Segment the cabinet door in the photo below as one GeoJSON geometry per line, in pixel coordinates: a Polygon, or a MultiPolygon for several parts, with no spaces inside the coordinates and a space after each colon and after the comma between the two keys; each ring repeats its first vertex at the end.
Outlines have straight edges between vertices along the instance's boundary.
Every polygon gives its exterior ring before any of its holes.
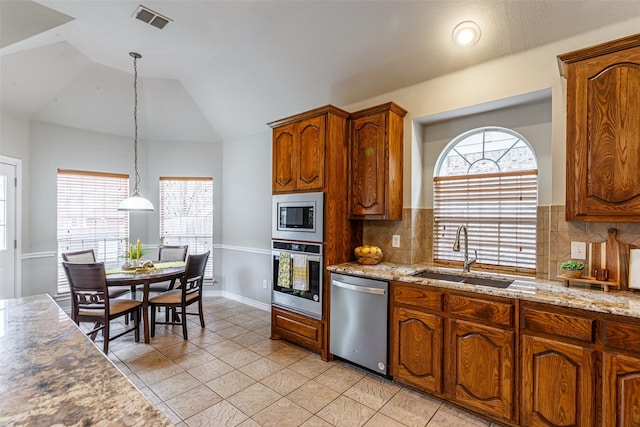
{"type": "Polygon", "coordinates": [[[352,215],[358,216],[365,215],[385,215],[385,183],[387,179],[386,163],[386,143],[385,139],[386,133],[385,112],[353,119],[352,126],[351,154],[352,158],[351,183],[351,191],[352,199],[351,203],[352,215]]]}
{"type": "Polygon", "coordinates": [[[603,427],[629,427],[640,426],[640,359],[604,353],[603,394],[603,427]]]}
{"type": "Polygon", "coordinates": [[[391,363],[391,375],[425,390],[438,393],[442,392],[442,367],[443,321],[442,317],[414,310],[395,307],[394,312],[391,345],[392,352],[391,363]]]}
{"type": "Polygon", "coordinates": [[[451,394],[454,399],[465,406],[498,418],[509,420],[513,419],[514,363],[514,333],[512,332],[458,320],[451,320],[450,353],[448,371],[452,373],[450,378],[451,384],[447,384],[446,394],[451,394]]]}
{"type": "Polygon", "coordinates": [[[640,46],[585,60],[572,65],[567,84],[567,220],[613,221],[620,220],[639,222],[640,218],[640,176],[637,171],[640,160],[640,92],[640,46]]]}
{"type": "Polygon", "coordinates": [[[298,167],[297,178],[297,190],[323,189],[324,169],[325,129],[325,116],[319,116],[301,121],[298,125],[297,133],[299,140],[299,150],[297,154],[298,158],[297,163],[298,167]]]}
{"type": "Polygon", "coordinates": [[[273,129],[273,141],[272,166],[273,170],[272,189],[273,193],[294,190],[297,184],[296,175],[297,166],[296,162],[297,158],[295,154],[298,150],[295,134],[295,124],[289,124],[273,129]]]}
{"type": "Polygon", "coordinates": [[[522,378],[521,391],[522,407],[520,421],[523,426],[563,426],[590,427],[594,425],[595,396],[594,392],[595,372],[595,351],[578,346],[526,335],[522,335],[522,378]]]}

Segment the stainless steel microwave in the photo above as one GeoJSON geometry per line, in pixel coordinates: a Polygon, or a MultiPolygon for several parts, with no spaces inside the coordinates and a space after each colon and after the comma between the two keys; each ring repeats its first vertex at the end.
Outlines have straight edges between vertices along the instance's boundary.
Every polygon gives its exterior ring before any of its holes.
{"type": "Polygon", "coordinates": [[[323,242],[323,211],[324,193],[320,192],[314,192],[312,193],[302,193],[273,195],[272,204],[272,239],[278,239],[314,242],[323,242]]]}

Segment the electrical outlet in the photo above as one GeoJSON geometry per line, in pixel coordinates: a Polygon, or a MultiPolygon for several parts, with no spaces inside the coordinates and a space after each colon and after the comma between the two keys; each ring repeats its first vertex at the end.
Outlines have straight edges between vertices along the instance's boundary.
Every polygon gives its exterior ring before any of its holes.
{"type": "Polygon", "coordinates": [[[586,242],[571,242],[571,258],[574,259],[582,259],[582,260],[586,259],[586,242]]]}
{"type": "Polygon", "coordinates": [[[397,248],[401,247],[400,246],[400,235],[393,235],[392,238],[392,247],[397,248]]]}
{"type": "Polygon", "coordinates": [[[268,280],[266,279],[264,279],[263,282],[263,289],[267,289],[268,284],[268,280]]]}

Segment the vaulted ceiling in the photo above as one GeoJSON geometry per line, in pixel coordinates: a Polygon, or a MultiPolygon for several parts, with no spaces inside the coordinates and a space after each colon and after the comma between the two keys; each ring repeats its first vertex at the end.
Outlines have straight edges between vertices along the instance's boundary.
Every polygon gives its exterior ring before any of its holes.
{"type": "Polygon", "coordinates": [[[133,133],[133,60],[128,53],[138,51],[140,137],[151,140],[188,141],[231,141],[266,129],[266,122],[329,103],[341,106],[417,83],[485,61],[515,53],[639,16],[639,0],[549,1],[478,0],[384,1],[339,0],[329,1],[228,1],[148,0],[143,5],[173,20],[161,30],[134,18],[140,1],[118,0],[41,0],[0,0],[0,104],[3,111],[58,124],[126,136],[133,133]],[[451,30],[463,20],[475,20],[483,30],[481,40],[471,48],[456,47],[451,40],[451,30]]]}

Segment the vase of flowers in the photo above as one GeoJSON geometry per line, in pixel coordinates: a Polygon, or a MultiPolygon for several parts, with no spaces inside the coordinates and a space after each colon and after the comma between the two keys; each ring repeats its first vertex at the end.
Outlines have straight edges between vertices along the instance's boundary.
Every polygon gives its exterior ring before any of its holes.
{"type": "Polygon", "coordinates": [[[139,262],[140,262],[140,258],[150,251],[147,249],[142,249],[140,241],[138,238],[136,245],[130,244],[129,247],[129,251],[126,251],[123,256],[127,260],[126,265],[131,266],[138,266],[139,262]]]}

